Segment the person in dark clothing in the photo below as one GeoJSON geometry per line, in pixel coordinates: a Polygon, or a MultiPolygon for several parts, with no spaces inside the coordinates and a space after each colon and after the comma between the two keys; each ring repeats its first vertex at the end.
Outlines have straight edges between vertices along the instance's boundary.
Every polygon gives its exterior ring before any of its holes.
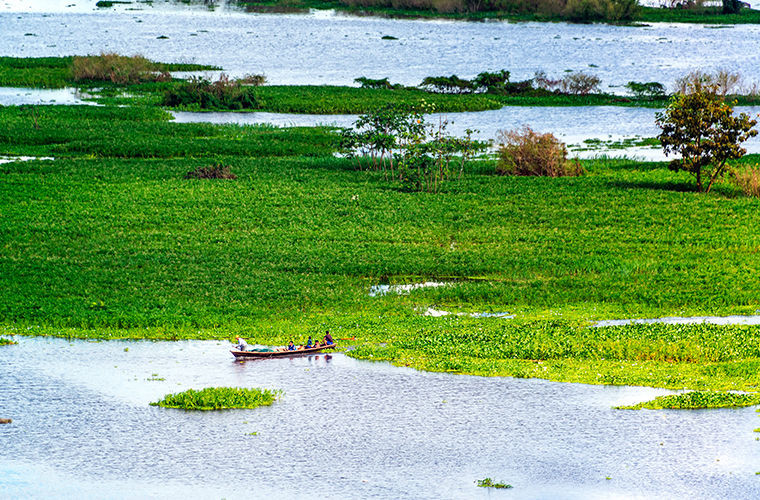
{"type": "Polygon", "coordinates": [[[325,337],[324,338],[325,344],[330,345],[335,343],[329,331],[326,331],[325,337]]]}

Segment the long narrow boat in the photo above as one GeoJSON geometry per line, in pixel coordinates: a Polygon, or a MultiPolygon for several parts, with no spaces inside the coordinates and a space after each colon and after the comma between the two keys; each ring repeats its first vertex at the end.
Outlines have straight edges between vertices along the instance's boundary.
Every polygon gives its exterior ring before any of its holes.
{"type": "Polygon", "coordinates": [[[231,350],[231,352],[236,359],[262,358],[281,357],[290,357],[316,353],[324,350],[336,348],[336,344],[330,344],[314,348],[295,350],[291,351],[287,350],[259,351],[254,350],[250,351],[231,350]]]}

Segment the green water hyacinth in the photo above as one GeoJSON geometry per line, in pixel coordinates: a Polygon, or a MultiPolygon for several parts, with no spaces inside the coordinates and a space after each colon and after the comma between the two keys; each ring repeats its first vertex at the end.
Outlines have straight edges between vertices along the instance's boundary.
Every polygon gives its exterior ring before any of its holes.
{"type": "Polygon", "coordinates": [[[161,401],[149,403],[153,406],[160,406],[168,408],[175,408],[189,410],[217,410],[238,408],[249,409],[271,405],[282,393],[281,391],[255,388],[250,389],[242,388],[213,387],[200,390],[190,389],[186,391],[165,396],[161,401]]]}
{"type": "Polygon", "coordinates": [[[760,394],[745,394],[705,391],[692,391],[680,394],[663,396],[658,397],[651,401],[645,402],[630,406],[622,406],[614,407],[618,409],[696,409],[719,408],[733,408],[751,406],[760,404],[760,394]]]}

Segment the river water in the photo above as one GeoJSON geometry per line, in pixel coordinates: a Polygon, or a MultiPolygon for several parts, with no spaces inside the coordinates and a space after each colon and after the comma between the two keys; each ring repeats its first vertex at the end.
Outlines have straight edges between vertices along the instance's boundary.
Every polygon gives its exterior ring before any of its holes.
{"type": "MultiPolygon", "coordinates": [[[[263,72],[272,84],[351,84],[356,76],[383,77],[405,84],[418,84],[425,76],[457,73],[468,78],[484,70],[509,69],[515,79],[530,78],[538,69],[559,76],[567,70],[583,70],[601,77],[604,90],[622,93],[621,85],[631,80],[671,83],[692,69],[710,70],[724,68],[742,73],[747,83],[760,80],[760,51],[756,50],[760,34],[760,26],[744,25],[730,27],[666,24],[639,27],[537,23],[425,21],[351,17],[323,11],[285,15],[247,13],[217,1],[214,10],[199,2],[193,4],[165,1],[118,3],[111,8],[96,8],[94,0],[41,0],[34,2],[0,0],[0,56],[55,56],[113,51],[129,54],[139,53],[156,60],[216,64],[234,76],[263,72]],[[382,40],[386,34],[397,40],[382,40]]],[[[481,140],[495,139],[497,131],[528,125],[540,132],[551,132],[567,143],[579,147],[587,139],[616,140],[657,135],[653,110],[602,106],[581,108],[515,107],[492,111],[448,115],[451,134],[462,135],[465,129],[476,129],[481,140]]],[[[305,116],[262,113],[244,114],[177,114],[177,120],[293,125],[334,124],[349,126],[355,116],[305,116]]],[[[70,91],[36,92],[25,89],[0,90],[0,104],[21,104],[38,102],[81,103],[70,91]]],[[[583,158],[600,154],[625,155],[652,160],[665,159],[659,148],[610,149],[603,147],[576,153],[583,158]]],[[[747,142],[748,152],[760,153],[760,137],[747,142]]],[[[757,116],[757,107],[745,110],[757,116]]]]}
{"type": "Polygon", "coordinates": [[[658,81],[668,85],[691,70],[724,68],[742,73],[747,81],[758,81],[760,26],[740,25],[729,27],[677,24],[658,24],[642,27],[548,23],[472,22],[396,20],[347,16],[328,11],[285,15],[247,13],[223,6],[211,11],[206,6],[156,0],[151,3],[118,4],[108,9],[95,8],[95,0],[0,0],[0,55],[31,56],[81,55],[110,51],[128,54],[138,53],[155,60],[171,62],[196,62],[222,66],[229,74],[264,73],[272,84],[351,84],[355,77],[388,78],[392,81],[414,86],[427,76],[456,74],[468,78],[482,71],[508,69],[514,80],[531,78],[538,69],[559,77],[567,70],[584,71],[600,76],[604,90],[622,91],[619,87],[629,81],[658,81]],[[395,40],[382,39],[391,35],[395,40]]]}
{"type": "Polygon", "coordinates": [[[18,337],[19,344],[0,348],[0,418],[12,418],[14,423],[0,426],[0,496],[7,498],[246,498],[491,498],[496,492],[476,487],[474,481],[488,477],[514,485],[508,498],[757,498],[760,494],[760,446],[753,432],[760,422],[754,409],[695,411],[619,411],[610,407],[647,400],[668,391],[646,388],[554,383],[535,379],[490,378],[422,372],[352,359],[340,354],[234,363],[227,343],[211,341],[165,342],[94,342],[18,337]],[[284,390],[283,396],[270,407],[213,412],[190,412],[148,406],[168,393],[213,386],[259,387],[284,390]]]}

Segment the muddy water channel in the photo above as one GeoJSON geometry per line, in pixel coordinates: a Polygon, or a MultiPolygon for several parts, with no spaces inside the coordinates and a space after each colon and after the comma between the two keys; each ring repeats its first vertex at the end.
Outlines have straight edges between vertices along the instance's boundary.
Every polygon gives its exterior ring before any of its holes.
{"type": "Polygon", "coordinates": [[[509,498],[750,498],[759,496],[760,445],[751,431],[759,424],[754,409],[695,411],[618,411],[610,407],[649,399],[666,391],[643,388],[562,384],[534,380],[423,373],[384,364],[355,361],[340,353],[292,359],[234,362],[225,342],[93,342],[21,338],[18,345],[0,348],[1,416],[14,422],[0,427],[0,490],[5,498],[126,498],[145,497],[230,498],[253,497],[288,498],[491,498],[495,493],[476,487],[474,481],[488,477],[514,485],[509,498]],[[211,386],[237,386],[282,389],[285,395],[271,407],[217,412],[188,412],[148,406],[167,393],[211,386]]]}

